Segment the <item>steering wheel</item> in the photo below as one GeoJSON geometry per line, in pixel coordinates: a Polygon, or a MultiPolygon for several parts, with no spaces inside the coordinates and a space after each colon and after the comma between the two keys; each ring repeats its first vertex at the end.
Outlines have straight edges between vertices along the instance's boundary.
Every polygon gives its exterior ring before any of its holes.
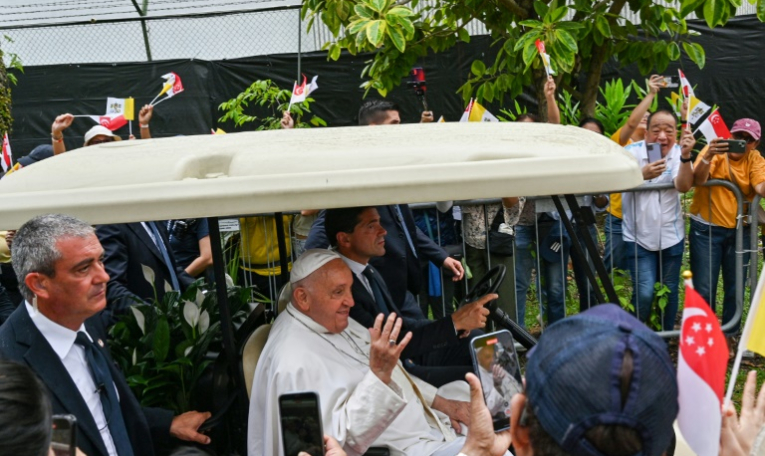
{"type": "Polygon", "coordinates": [[[475,301],[485,295],[497,292],[506,274],[506,267],[500,264],[491,268],[476,284],[465,297],[463,301],[463,304],[475,301]]]}

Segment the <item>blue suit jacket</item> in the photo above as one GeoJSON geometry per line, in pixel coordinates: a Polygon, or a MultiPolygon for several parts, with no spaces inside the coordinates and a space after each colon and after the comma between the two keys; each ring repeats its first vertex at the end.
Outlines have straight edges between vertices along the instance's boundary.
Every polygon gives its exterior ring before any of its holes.
{"type": "MultiPolygon", "coordinates": [[[[20,305],[0,328],[0,357],[29,366],[45,384],[49,392],[54,414],[73,414],[77,419],[77,445],[87,456],[109,456],[92,415],[75,384],[58,356],[34,324],[29,316],[26,306],[20,305]]],[[[129,388],[123,376],[113,363],[107,349],[103,348],[102,351],[110,362],[111,371],[120,399],[120,405],[135,456],[151,456],[155,454],[153,442],[165,444],[170,440],[169,431],[173,416],[172,412],[160,409],[142,408],[129,388]]],[[[94,340],[106,340],[106,335],[100,319],[92,318],[86,322],[86,329],[94,340]]]]}
{"type": "MultiPolygon", "coordinates": [[[[415,301],[405,295],[408,290],[413,295],[417,295],[421,288],[421,277],[420,260],[426,260],[432,262],[440,267],[448,256],[444,249],[437,245],[415,225],[412,213],[407,204],[400,204],[403,220],[398,219],[394,205],[377,206],[383,228],[387,231],[384,256],[371,259],[370,263],[377,269],[382,276],[395,303],[401,303],[401,311],[423,316],[415,301]],[[408,244],[404,230],[408,230],[417,252],[416,258],[408,244]],[[416,308],[411,309],[411,302],[416,308]]],[[[313,225],[306,242],[306,249],[313,248],[329,248],[329,243],[325,234],[324,220],[325,214],[322,210],[313,225]]]]}

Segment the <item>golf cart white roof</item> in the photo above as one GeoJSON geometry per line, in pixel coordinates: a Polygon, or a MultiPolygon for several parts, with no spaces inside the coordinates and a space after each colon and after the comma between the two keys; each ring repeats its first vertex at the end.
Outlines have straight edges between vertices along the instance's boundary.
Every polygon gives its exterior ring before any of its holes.
{"type": "Polygon", "coordinates": [[[0,229],[15,229],[33,216],[46,213],[66,213],[95,224],[262,213],[305,209],[469,199],[578,193],[600,193],[634,187],[644,182],[636,161],[618,145],[603,136],[576,127],[528,123],[439,123],[393,126],[324,128],[237,133],[225,135],[205,135],[116,142],[74,150],[29,166],[0,180],[3,203],[0,208],[0,229]]]}

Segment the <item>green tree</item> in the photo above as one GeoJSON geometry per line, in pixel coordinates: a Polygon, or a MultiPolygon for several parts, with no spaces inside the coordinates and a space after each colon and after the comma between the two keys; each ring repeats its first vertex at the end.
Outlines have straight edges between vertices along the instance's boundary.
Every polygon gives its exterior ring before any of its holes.
{"type": "MultiPolygon", "coordinates": [[[[687,28],[686,17],[694,12],[712,27],[725,24],[743,0],[680,0],[680,9],[661,1],[640,0],[434,0],[425,4],[415,0],[304,0],[302,13],[311,27],[317,18],[328,26],[334,38],[325,45],[330,59],[337,60],[344,49],[351,53],[372,52],[373,56],[362,71],[363,87],[368,91],[374,89],[384,96],[401,82],[418,59],[431,52],[439,52],[471,39],[465,26],[472,21],[484,23],[497,52],[493,61],[484,61],[479,57],[472,64],[468,81],[459,89],[465,101],[474,96],[480,101],[500,100],[505,95],[515,98],[528,86],[535,86],[541,114],[547,112],[543,89],[545,73],[535,45],[536,40],[542,40],[557,72],[556,83],[571,92],[586,115],[594,115],[603,65],[613,56],[621,65],[636,64],[642,73],[663,72],[671,61],[677,61],[683,52],[700,67],[704,66],[705,54],[701,45],[690,41],[694,33],[687,28]],[[638,15],[641,23],[640,28],[624,16],[628,10],[638,15]],[[584,84],[578,85],[580,75],[584,76],[584,84]]],[[[760,20],[765,19],[765,0],[747,0],[756,4],[760,20]]]]}
{"type": "MultiPolygon", "coordinates": [[[[7,72],[5,62],[9,62],[7,67],[24,72],[19,57],[14,53],[5,54],[0,46],[0,136],[10,131],[13,121],[11,114],[11,85],[15,85],[17,82],[16,76],[12,73],[7,72]]],[[[8,36],[4,36],[5,41],[12,42],[8,36]]]]}

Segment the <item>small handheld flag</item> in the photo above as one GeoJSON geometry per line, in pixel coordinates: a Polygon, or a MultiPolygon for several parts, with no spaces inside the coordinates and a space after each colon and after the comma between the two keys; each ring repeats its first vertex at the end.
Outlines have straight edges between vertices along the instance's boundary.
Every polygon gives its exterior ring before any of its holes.
{"type": "Polygon", "coordinates": [[[706,113],[710,111],[711,107],[694,96],[692,95],[690,98],[688,110],[688,115],[687,119],[690,124],[693,125],[700,121],[706,113]]]}
{"type": "Polygon", "coordinates": [[[726,341],[716,316],[709,306],[687,281],[679,348],[677,373],[680,411],[677,419],[679,428],[686,441],[694,452],[700,456],[716,456],[719,448],[721,421],[721,410],[726,370],[729,356],[726,341]]]}
{"type": "Polygon", "coordinates": [[[543,41],[537,39],[535,44],[543,62],[547,76],[555,75],[555,73],[552,69],[550,60],[550,56],[546,52],[545,46],[543,41]]]}
{"type": "Polygon", "coordinates": [[[13,162],[11,149],[7,132],[4,135],[2,143],[2,156],[0,162],[2,169],[4,173],[13,167],[13,162]]]}
{"type": "Polygon", "coordinates": [[[681,84],[681,88],[684,98],[686,98],[694,96],[694,92],[692,87],[687,79],[684,74],[682,70],[678,69],[679,76],[681,84]]]}
{"type": "Polygon", "coordinates": [[[294,84],[290,102],[289,105],[290,107],[294,104],[300,103],[306,100],[307,97],[313,92],[318,89],[317,78],[318,80],[318,75],[314,76],[308,86],[306,86],[307,80],[306,76],[303,74],[303,80],[302,85],[298,86],[296,81],[294,84]]]}
{"type": "Polygon", "coordinates": [[[176,73],[172,72],[164,75],[161,77],[166,80],[163,85],[162,89],[158,95],[149,103],[152,107],[184,91],[181,79],[176,73]],[[165,98],[159,101],[155,102],[159,97],[166,94],[165,98]]]}
{"type": "Polygon", "coordinates": [[[700,131],[708,143],[717,138],[728,139],[731,137],[731,133],[720,115],[719,110],[715,109],[699,126],[695,133],[700,131]]]}
{"type": "Polygon", "coordinates": [[[484,107],[477,102],[471,99],[467,107],[460,120],[460,122],[498,122],[500,121],[484,107]]]}

